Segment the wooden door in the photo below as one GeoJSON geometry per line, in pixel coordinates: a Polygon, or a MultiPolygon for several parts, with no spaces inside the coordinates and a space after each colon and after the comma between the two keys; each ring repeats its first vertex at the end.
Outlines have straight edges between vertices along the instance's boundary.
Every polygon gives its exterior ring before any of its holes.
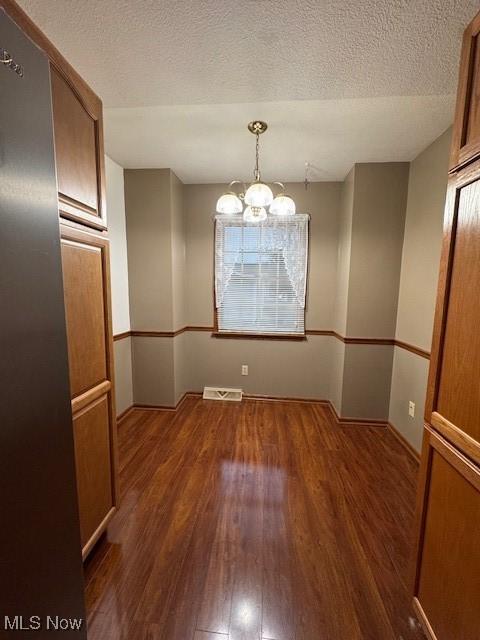
{"type": "Polygon", "coordinates": [[[425,419],[471,459],[480,464],[480,161],[476,161],[458,174],[451,177],[448,188],[445,221],[445,230],[434,333],[425,419]]]}
{"type": "Polygon", "coordinates": [[[451,152],[450,169],[457,169],[472,160],[480,156],[480,42],[479,38],[480,28],[480,12],[470,24],[464,34],[461,58],[458,91],[451,152]]]}
{"type": "Polygon", "coordinates": [[[420,514],[421,522],[421,534],[418,551],[414,606],[428,636],[440,640],[478,640],[480,625],[480,546],[477,541],[480,528],[480,470],[456,449],[432,430],[426,429],[422,454],[421,482],[424,499],[420,514]]]}
{"type": "Polygon", "coordinates": [[[69,363],[80,519],[83,556],[87,554],[105,527],[114,512],[116,503],[116,461],[115,456],[116,428],[113,392],[112,340],[111,331],[109,267],[109,242],[106,238],[65,225],[61,225],[63,278],[67,328],[69,363]]]}
{"type": "Polygon", "coordinates": [[[55,66],[51,64],[51,80],[55,149],[57,172],[59,211],[61,216],[100,229],[106,229],[102,106],[101,101],[84,85],[71,83],[55,66]]]}

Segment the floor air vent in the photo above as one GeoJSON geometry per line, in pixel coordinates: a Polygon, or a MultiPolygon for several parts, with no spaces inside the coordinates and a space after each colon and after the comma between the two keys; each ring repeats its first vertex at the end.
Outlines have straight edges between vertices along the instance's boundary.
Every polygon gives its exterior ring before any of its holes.
{"type": "Polygon", "coordinates": [[[203,399],[216,400],[238,401],[242,401],[242,390],[240,389],[225,388],[213,387],[204,387],[203,399]]]}

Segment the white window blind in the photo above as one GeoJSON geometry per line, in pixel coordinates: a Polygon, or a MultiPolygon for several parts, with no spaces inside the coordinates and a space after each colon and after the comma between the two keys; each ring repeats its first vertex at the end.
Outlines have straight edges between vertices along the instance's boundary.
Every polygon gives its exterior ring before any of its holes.
{"type": "Polygon", "coordinates": [[[303,334],[308,252],[308,228],[309,216],[304,213],[282,218],[272,216],[260,224],[245,223],[240,216],[217,215],[215,219],[215,290],[218,326],[219,332],[232,332],[266,334],[303,334]]]}

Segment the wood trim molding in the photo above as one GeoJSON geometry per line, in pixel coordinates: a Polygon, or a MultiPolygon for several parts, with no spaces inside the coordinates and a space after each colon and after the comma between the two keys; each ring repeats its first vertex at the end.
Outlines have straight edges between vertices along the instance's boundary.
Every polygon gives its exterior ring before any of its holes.
{"type": "Polygon", "coordinates": [[[327,336],[334,337],[346,344],[383,345],[396,346],[426,359],[430,359],[430,352],[405,342],[392,338],[377,338],[345,337],[332,330],[328,330],[306,329],[304,335],[297,335],[293,334],[287,335],[242,333],[229,333],[216,331],[214,327],[202,326],[186,326],[174,331],[136,330],[131,330],[114,335],[113,340],[117,341],[131,336],[142,337],[162,337],[173,338],[185,332],[210,332],[213,337],[218,338],[280,340],[288,340],[303,341],[307,339],[307,336],[327,336]]]}
{"type": "Polygon", "coordinates": [[[390,346],[394,346],[395,342],[394,338],[375,338],[353,337],[345,337],[335,333],[335,337],[346,344],[350,344],[375,345],[390,346]]]}
{"type": "Polygon", "coordinates": [[[331,330],[325,330],[309,329],[305,329],[305,335],[309,335],[330,336],[339,338],[339,335],[335,331],[331,330]]]}
{"type": "Polygon", "coordinates": [[[314,398],[290,397],[275,396],[271,396],[259,394],[244,394],[242,399],[251,400],[256,400],[272,402],[284,402],[301,403],[318,404],[323,405],[329,407],[331,401],[314,398]]]}
{"type": "MultiPolygon", "coordinates": [[[[476,464],[465,453],[461,451],[453,444],[432,430],[430,443],[433,448],[448,461],[450,465],[454,467],[477,491],[480,491],[480,470],[476,464]]],[[[431,429],[427,425],[425,429],[431,429]]]]}
{"type": "Polygon", "coordinates": [[[99,398],[109,393],[112,387],[110,380],[104,380],[97,385],[89,389],[88,390],[72,399],[72,414],[74,415],[78,412],[92,403],[99,398]]]}
{"type": "MultiPolygon", "coordinates": [[[[324,406],[328,409],[334,421],[338,425],[345,426],[349,425],[356,426],[370,426],[386,428],[388,424],[385,420],[372,419],[348,417],[340,417],[330,400],[311,398],[274,396],[255,394],[243,394],[243,400],[258,401],[300,403],[316,404],[324,406]]],[[[120,414],[117,418],[117,424],[121,423],[134,409],[146,410],[159,410],[174,411],[178,410],[187,397],[203,397],[202,392],[190,391],[186,391],[175,405],[158,405],[135,403],[120,414]]]]}
{"type": "Polygon", "coordinates": [[[394,341],[394,345],[405,350],[410,352],[414,354],[429,360],[430,358],[430,352],[405,342],[395,339],[394,341]]]}
{"type": "Polygon", "coordinates": [[[418,465],[420,462],[420,454],[408,441],[392,423],[387,422],[387,428],[407,452],[418,465]]]}
{"type": "Polygon", "coordinates": [[[160,337],[173,338],[181,333],[185,330],[184,328],[176,331],[153,331],[155,330],[150,331],[148,330],[144,331],[132,330],[130,333],[131,336],[138,337],[160,337]]]}
{"type": "Polygon", "coordinates": [[[118,341],[131,336],[131,331],[126,331],[121,333],[113,335],[113,341],[118,341]]]}
{"type": "Polygon", "coordinates": [[[155,410],[161,410],[174,411],[178,410],[187,397],[201,397],[203,394],[200,392],[191,391],[187,391],[180,398],[175,405],[156,405],[146,404],[134,403],[130,409],[155,410]]]}
{"type": "Polygon", "coordinates": [[[480,465],[480,446],[477,441],[465,432],[460,429],[436,411],[433,411],[431,418],[431,425],[447,440],[457,447],[476,463],[480,465]]]}
{"type": "Polygon", "coordinates": [[[331,401],[327,401],[332,415],[337,424],[345,426],[346,425],[359,425],[366,426],[387,427],[387,420],[373,419],[350,417],[343,417],[339,415],[336,408],[331,401]]]}
{"type": "Polygon", "coordinates": [[[417,597],[414,597],[413,602],[413,607],[419,621],[428,640],[438,640],[436,635],[433,630],[423,609],[417,597]]]}
{"type": "Polygon", "coordinates": [[[272,334],[250,333],[242,332],[244,333],[212,331],[211,336],[215,338],[226,339],[243,339],[266,340],[281,340],[300,341],[304,341],[307,339],[305,334],[272,334]]]}
{"type": "Polygon", "coordinates": [[[308,335],[315,335],[332,336],[346,344],[361,344],[384,345],[394,345],[396,341],[392,338],[385,338],[363,337],[350,337],[344,336],[333,330],[324,330],[308,329],[304,332],[308,335]]]}
{"type": "Polygon", "coordinates": [[[118,414],[116,419],[117,425],[118,426],[122,422],[132,413],[134,409],[134,405],[132,404],[119,414],[118,414]]]}
{"type": "Polygon", "coordinates": [[[83,548],[82,551],[82,560],[85,560],[92,548],[93,548],[100,537],[117,511],[117,506],[113,505],[105,517],[83,548]]]}

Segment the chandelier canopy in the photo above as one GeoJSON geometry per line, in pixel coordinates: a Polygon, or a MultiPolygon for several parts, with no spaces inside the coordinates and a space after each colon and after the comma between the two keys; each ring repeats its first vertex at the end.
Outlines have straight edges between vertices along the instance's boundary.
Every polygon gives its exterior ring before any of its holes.
{"type": "Polygon", "coordinates": [[[280,188],[279,192],[275,197],[270,186],[262,181],[259,166],[259,136],[265,132],[268,127],[267,123],[256,119],[248,124],[248,129],[256,138],[256,146],[254,176],[254,181],[247,187],[243,182],[235,180],[230,183],[227,191],[218,199],[216,207],[217,213],[233,215],[243,214],[244,221],[252,223],[257,223],[266,219],[268,214],[275,216],[287,216],[296,214],[296,205],[291,197],[285,193],[285,185],[279,181],[271,184],[280,188]],[[234,190],[234,185],[241,185],[238,193],[234,190]]]}

